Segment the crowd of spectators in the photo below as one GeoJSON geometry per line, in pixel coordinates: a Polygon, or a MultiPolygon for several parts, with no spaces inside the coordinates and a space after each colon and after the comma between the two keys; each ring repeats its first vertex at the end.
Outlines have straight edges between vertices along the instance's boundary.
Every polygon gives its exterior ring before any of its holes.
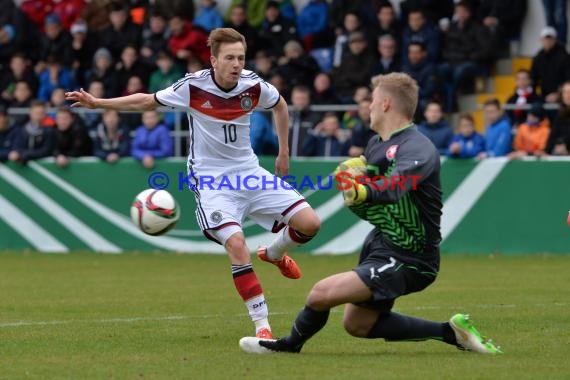
{"type": "MultiPolygon", "coordinates": [[[[388,0],[310,0],[297,11],[291,1],[233,0],[223,15],[214,0],[189,1],[179,0],[21,0],[0,0],[1,13],[0,20],[0,159],[24,163],[31,159],[53,156],[61,167],[69,164],[68,157],[93,155],[112,163],[125,156],[135,157],[147,168],[154,167],[154,160],[172,155],[174,150],[170,133],[179,115],[169,113],[119,114],[113,111],[77,114],[69,111],[63,95],[66,91],[84,88],[97,97],[114,97],[140,92],[155,92],[172,84],[185,73],[210,68],[209,49],[206,45],[207,35],[213,28],[233,27],[245,36],[247,43],[247,67],[278,88],[291,107],[291,155],[296,156],[358,156],[373,133],[369,127],[370,77],[401,70],[415,78],[421,89],[417,118],[422,132],[429,136],[442,154],[454,157],[480,157],[510,154],[515,129],[515,152],[567,154],[570,147],[570,119],[564,101],[570,106],[570,97],[556,91],[562,83],[570,79],[570,61],[564,45],[558,42],[556,28],[545,28],[542,33],[543,48],[534,59],[532,70],[516,72],[517,87],[508,103],[521,106],[542,102],[561,103],[559,116],[531,113],[518,109],[503,113],[498,102],[485,104],[485,112],[489,127],[484,137],[474,132],[472,116],[461,114],[456,136],[444,116],[458,110],[457,93],[474,91],[474,78],[488,76],[496,59],[506,52],[510,41],[518,39],[526,10],[526,0],[404,0],[396,10],[388,0]],[[358,110],[343,112],[314,112],[310,105],[357,105],[358,110]],[[532,145],[527,140],[539,135],[544,140],[544,120],[551,119],[552,129],[544,144],[532,145]],[[22,107],[30,109],[25,115],[6,111],[22,107]],[[535,132],[536,121],[531,117],[539,117],[540,133],[535,132]],[[505,135],[503,123],[509,123],[509,136],[505,135]]],[[[257,154],[273,154],[277,148],[277,138],[267,114],[253,112],[251,131],[252,145],[257,154]]]]}

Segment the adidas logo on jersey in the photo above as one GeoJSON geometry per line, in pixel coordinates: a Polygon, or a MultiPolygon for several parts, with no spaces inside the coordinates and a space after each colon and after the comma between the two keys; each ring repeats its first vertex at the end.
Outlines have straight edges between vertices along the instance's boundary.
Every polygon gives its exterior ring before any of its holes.
{"type": "Polygon", "coordinates": [[[201,107],[202,108],[209,109],[213,108],[209,100],[208,100],[202,104],[201,107]]]}

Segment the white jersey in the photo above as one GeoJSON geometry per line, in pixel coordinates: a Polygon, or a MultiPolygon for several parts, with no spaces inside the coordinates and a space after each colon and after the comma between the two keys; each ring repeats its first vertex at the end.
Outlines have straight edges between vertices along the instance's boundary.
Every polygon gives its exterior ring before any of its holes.
{"type": "Polygon", "coordinates": [[[258,160],[252,149],[250,139],[250,115],[255,108],[270,109],[277,105],[280,95],[276,88],[263,80],[252,71],[243,70],[236,86],[230,90],[224,90],[215,82],[213,69],[207,69],[188,74],[168,88],[155,92],[155,99],[160,104],[186,111],[189,119],[189,131],[190,135],[188,165],[190,172],[194,172],[196,176],[205,175],[219,177],[229,172],[258,166],[258,160]]]}

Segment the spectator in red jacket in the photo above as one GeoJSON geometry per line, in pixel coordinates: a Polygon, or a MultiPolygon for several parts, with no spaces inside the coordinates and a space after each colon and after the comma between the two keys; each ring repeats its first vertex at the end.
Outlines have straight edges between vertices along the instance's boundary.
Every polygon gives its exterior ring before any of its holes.
{"type": "Polygon", "coordinates": [[[172,34],[168,42],[169,49],[173,55],[182,61],[186,62],[193,58],[197,58],[205,65],[209,65],[210,54],[210,50],[207,44],[207,34],[202,30],[194,27],[190,21],[185,20],[180,16],[175,16],[170,19],[169,24],[172,34]]]}

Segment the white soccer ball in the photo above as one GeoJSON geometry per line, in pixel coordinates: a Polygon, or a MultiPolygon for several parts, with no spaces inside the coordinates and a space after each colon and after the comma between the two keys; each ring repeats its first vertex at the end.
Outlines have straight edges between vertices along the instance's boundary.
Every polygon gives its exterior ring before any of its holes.
{"type": "Polygon", "coordinates": [[[162,235],[166,233],[175,226],[180,217],[180,209],[176,201],[168,191],[164,190],[147,189],[138,194],[135,198],[130,211],[131,217],[133,222],[140,230],[146,234],[154,236],[162,235]]]}

